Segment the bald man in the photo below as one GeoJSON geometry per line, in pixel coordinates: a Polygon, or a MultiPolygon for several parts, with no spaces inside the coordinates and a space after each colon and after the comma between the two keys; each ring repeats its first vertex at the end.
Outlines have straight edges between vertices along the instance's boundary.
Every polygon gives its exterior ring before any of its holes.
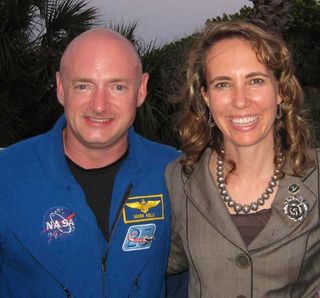
{"type": "Polygon", "coordinates": [[[58,100],[64,107],[64,114],[49,133],[20,142],[0,152],[0,297],[94,297],[164,297],[164,281],[169,249],[169,205],[163,175],[167,163],[177,156],[177,152],[169,147],[151,142],[136,134],[132,128],[137,109],[146,99],[148,74],[142,72],[141,62],[135,49],[127,40],[114,32],[102,29],[96,29],[85,32],[73,40],[64,52],[56,78],[58,100]]]}

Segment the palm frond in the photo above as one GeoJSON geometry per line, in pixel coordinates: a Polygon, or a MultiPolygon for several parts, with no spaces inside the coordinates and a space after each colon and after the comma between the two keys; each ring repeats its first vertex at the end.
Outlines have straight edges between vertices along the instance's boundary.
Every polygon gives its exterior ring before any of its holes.
{"type": "Polygon", "coordinates": [[[140,49],[143,47],[144,43],[141,38],[137,37],[136,33],[136,29],[138,25],[138,20],[134,20],[130,22],[126,23],[123,19],[120,21],[113,21],[111,20],[107,21],[107,22],[105,26],[106,28],[114,31],[117,32],[129,40],[136,48],[139,53],[140,53],[140,49]]]}

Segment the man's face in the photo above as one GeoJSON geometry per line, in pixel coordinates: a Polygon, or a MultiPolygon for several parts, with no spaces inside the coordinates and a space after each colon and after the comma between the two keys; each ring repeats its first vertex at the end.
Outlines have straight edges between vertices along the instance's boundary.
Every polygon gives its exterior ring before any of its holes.
{"type": "Polygon", "coordinates": [[[116,151],[118,147],[127,146],[127,131],[134,121],[137,107],[142,104],[146,96],[147,74],[141,74],[139,63],[132,48],[120,43],[107,43],[99,41],[85,46],[73,47],[68,54],[64,62],[63,72],[57,73],[57,93],[60,103],[64,106],[67,123],[65,131],[65,145],[75,147],[80,151],[88,149],[108,149],[108,152],[116,151]]]}

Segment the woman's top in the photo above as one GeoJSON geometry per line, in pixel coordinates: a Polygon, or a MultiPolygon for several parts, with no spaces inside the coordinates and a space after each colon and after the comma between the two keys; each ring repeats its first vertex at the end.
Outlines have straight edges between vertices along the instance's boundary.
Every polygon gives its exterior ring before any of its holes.
{"type": "Polygon", "coordinates": [[[247,247],[251,243],[265,226],[269,220],[271,216],[272,211],[270,207],[269,209],[263,209],[255,213],[243,214],[232,214],[231,217],[234,223],[238,229],[240,234],[242,237],[247,247]]]}

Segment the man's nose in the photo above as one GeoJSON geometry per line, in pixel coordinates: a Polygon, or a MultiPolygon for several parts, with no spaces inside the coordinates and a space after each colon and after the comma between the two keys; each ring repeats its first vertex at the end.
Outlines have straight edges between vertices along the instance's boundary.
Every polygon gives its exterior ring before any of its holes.
{"type": "Polygon", "coordinates": [[[92,99],[90,103],[91,107],[92,110],[98,113],[102,113],[103,112],[108,108],[109,104],[109,96],[107,90],[104,88],[98,88],[94,94],[92,99]]]}

